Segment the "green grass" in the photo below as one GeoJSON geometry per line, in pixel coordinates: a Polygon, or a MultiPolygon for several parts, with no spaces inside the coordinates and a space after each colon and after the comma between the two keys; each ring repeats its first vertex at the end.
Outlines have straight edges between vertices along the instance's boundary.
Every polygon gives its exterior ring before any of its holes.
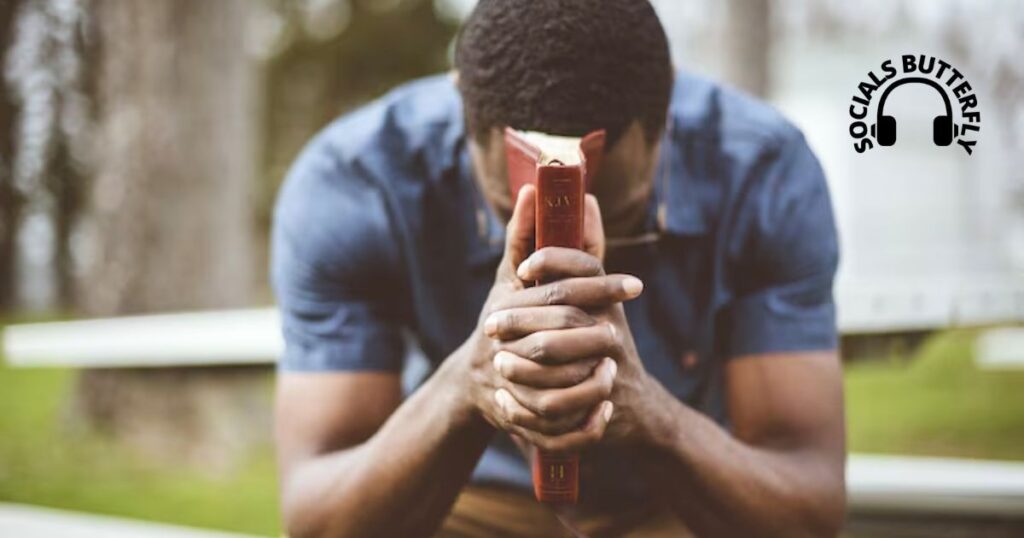
{"type": "MultiPolygon", "coordinates": [[[[213,478],[196,469],[160,467],[98,436],[80,433],[70,426],[67,412],[74,379],[73,371],[54,369],[10,369],[0,363],[0,501],[26,503],[264,535],[278,535],[280,527],[272,458],[268,447],[255,449],[250,459],[228,476],[213,478]]],[[[912,356],[856,363],[847,368],[846,385],[849,440],[851,451],[1014,459],[1024,459],[1024,372],[982,372],[972,365],[973,332],[955,331],[934,336],[912,356]]]]}
{"type": "Polygon", "coordinates": [[[1024,460],[1024,371],[981,371],[973,365],[973,344],[976,333],[972,331],[951,331],[930,337],[910,360],[903,358],[857,363],[848,367],[846,373],[846,393],[849,447],[851,451],[1024,460]]]}
{"type": "Polygon", "coordinates": [[[252,456],[226,477],[211,477],[197,469],[159,467],[130,451],[98,436],[74,432],[67,418],[67,402],[74,382],[74,373],[67,370],[41,369],[12,369],[0,364],[0,502],[15,502],[264,535],[279,535],[275,474],[269,447],[254,449],[252,456]]]}

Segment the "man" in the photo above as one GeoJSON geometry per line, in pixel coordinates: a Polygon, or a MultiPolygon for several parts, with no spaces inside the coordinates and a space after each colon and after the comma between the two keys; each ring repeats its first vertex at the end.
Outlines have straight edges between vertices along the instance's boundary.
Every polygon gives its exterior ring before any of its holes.
{"type": "Polygon", "coordinates": [[[841,380],[831,288],[837,257],[836,235],[823,173],[799,132],[767,106],[696,77],[672,72],[665,35],[649,3],[635,0],[482,0],[464,25],[456,47],[456,73],[410,83],[334,123],[312,141],[293,167],[279,197],[274,228],[273,271],[287,342],[278,380],[277,433],[284,519],[292,536],[672,536],[690,532],[703,536],[834,536],[843,519],[845,450],[841,380]],[[548,248],[531,254],[534,189],[510,199],[500,136],[504,127],[576,136],[605,128],[609,142],[587,206],[586,252],[548,248]],[[528,464],[519,446],[582,451],[581,505],[553,510],[532,500],[528,464]],[[432,367],[428,378],[404,398],[400,378],[408,334],[415,338],[432,367]]]}

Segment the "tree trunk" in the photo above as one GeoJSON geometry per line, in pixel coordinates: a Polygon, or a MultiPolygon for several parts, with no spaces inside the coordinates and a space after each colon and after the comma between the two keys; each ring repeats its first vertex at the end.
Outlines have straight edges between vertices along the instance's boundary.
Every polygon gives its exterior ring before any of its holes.
{"type": "Polygon", "coordinates": [[[723,34],[724,79],[745,91],[760,97],[767,97],[771,88],[771,74],[772,17],[771,0],[728,0],[723,34]]]}
{"type": "MultiPolygon", "coordinates": [[[[17,261],[17,239],[22,201],[14,183],[13,165],[14,147],[15,112],[13,101],[8,92],[8,86],[0,76],[0,313],[11,311],[16,301],[15,284],[17,261]]],[[[0,3],[0,75],[13,37],[15,16],[21,0],[6,0],[0,3]]]]}
{"type": "MultiPolygon", "coordinates": [[[[88,210],[96,254],[78,287],[79,303],[86,314],[96,316],[245,306],[251,300],[255,282],[253,195],[255,134],[258,128],[255,67],[244,51],[247,0],[96,0],[93,13],[98,45],[96,173],[88,210]]],[[[148,452],[216,464],[232,460],[234,441],[267,435],[267,407],[252,408],[254,383],[264,395],[265,369],[255,376],[252,369],[179,369],[85,371],[79,381],[78,406],[88,423],[145,448],[148,452]]]]}
{"type": "Polygon", "coordinates": [[[63,136],[57,139],[54,149],[54,159],[47,187],[51,193],[54,206],[52,214],[52,220],[54,231],[54,276],[56,292],[56,304],[61,308],[66,308],[74,304],[75,290],[71,245],[74,228],[81,209],[81,199],[83,187],[87,182],[87,178],[74,166],[67,138],[63,136]]]}

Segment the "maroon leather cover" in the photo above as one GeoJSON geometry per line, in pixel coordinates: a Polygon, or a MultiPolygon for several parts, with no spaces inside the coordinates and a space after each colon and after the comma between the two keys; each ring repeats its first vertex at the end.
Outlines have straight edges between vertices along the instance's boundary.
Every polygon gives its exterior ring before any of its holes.
{"type": "Polygon", "coordinates": [[[589,133],[581,139],[580,148],[586,165],[585,176],[587,193],[591,191],[591,186],[603,160],[606,137],[606,133],[603,129],[589,133]]]}
{"type": "Polygon", "coordinates": [[[504,139],[509,185],[513,207],[521,187],[526,184],[535,184],[538,166],[541,154],[540,150],[512,129],[506,127],[504,139]]]}
{"type": "MultiPolygon", "coordinates": [[[[603,154],[604,130],[589,134],[581,140],[582,165],[543,164],[539,162],[541,151],[511,129],[505,129],[505,146],[510,190],[514,201],[522,185],[532,183],[537,187],[535,249],[552,246],[583,249],[584,199],[587,186],[597,168],[590,163],[599,163],[603,154]]],[[[569,504],[577,502],[579,491],[579,453],[549,453],[535,448],[532,463],[532,473],[535,495],[538,501],[555,504],[569,504]]]]}

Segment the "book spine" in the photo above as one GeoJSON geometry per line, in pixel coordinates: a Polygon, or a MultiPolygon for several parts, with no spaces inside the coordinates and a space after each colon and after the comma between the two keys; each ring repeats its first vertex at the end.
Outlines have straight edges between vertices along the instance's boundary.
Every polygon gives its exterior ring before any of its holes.
{"type": "Polygon", "coordinates": [[[536,186],[537,190],[536,209],[536,249],[552,246],[583,249],[584,183],[583,166],[542,165],[537,167],[536,186]]]}
{"type": "Polygon", "coordinates": [[[535,496],[538,501],[549,504],[574,504],[578,501],[579,491],[579,453],[560,453],[543,451],[534,447],[532,472],[535,496]]]}
{"type": "MultiPolygon", "coordinates": [[[[546,165],[537,167],[536,184],[537,191],[536,208],[536,234],[535,245],[537,249],[553,246],[583,249],[583,239],[585,180],[584,169],[580,166],[562,166],[546,165]]],[[[554,504],[569,504],[577,502],[579,493],[579,454],[547,452],[535,449],[532,467],[532,474],[536,499],[542,502],[554,504]]]]}

